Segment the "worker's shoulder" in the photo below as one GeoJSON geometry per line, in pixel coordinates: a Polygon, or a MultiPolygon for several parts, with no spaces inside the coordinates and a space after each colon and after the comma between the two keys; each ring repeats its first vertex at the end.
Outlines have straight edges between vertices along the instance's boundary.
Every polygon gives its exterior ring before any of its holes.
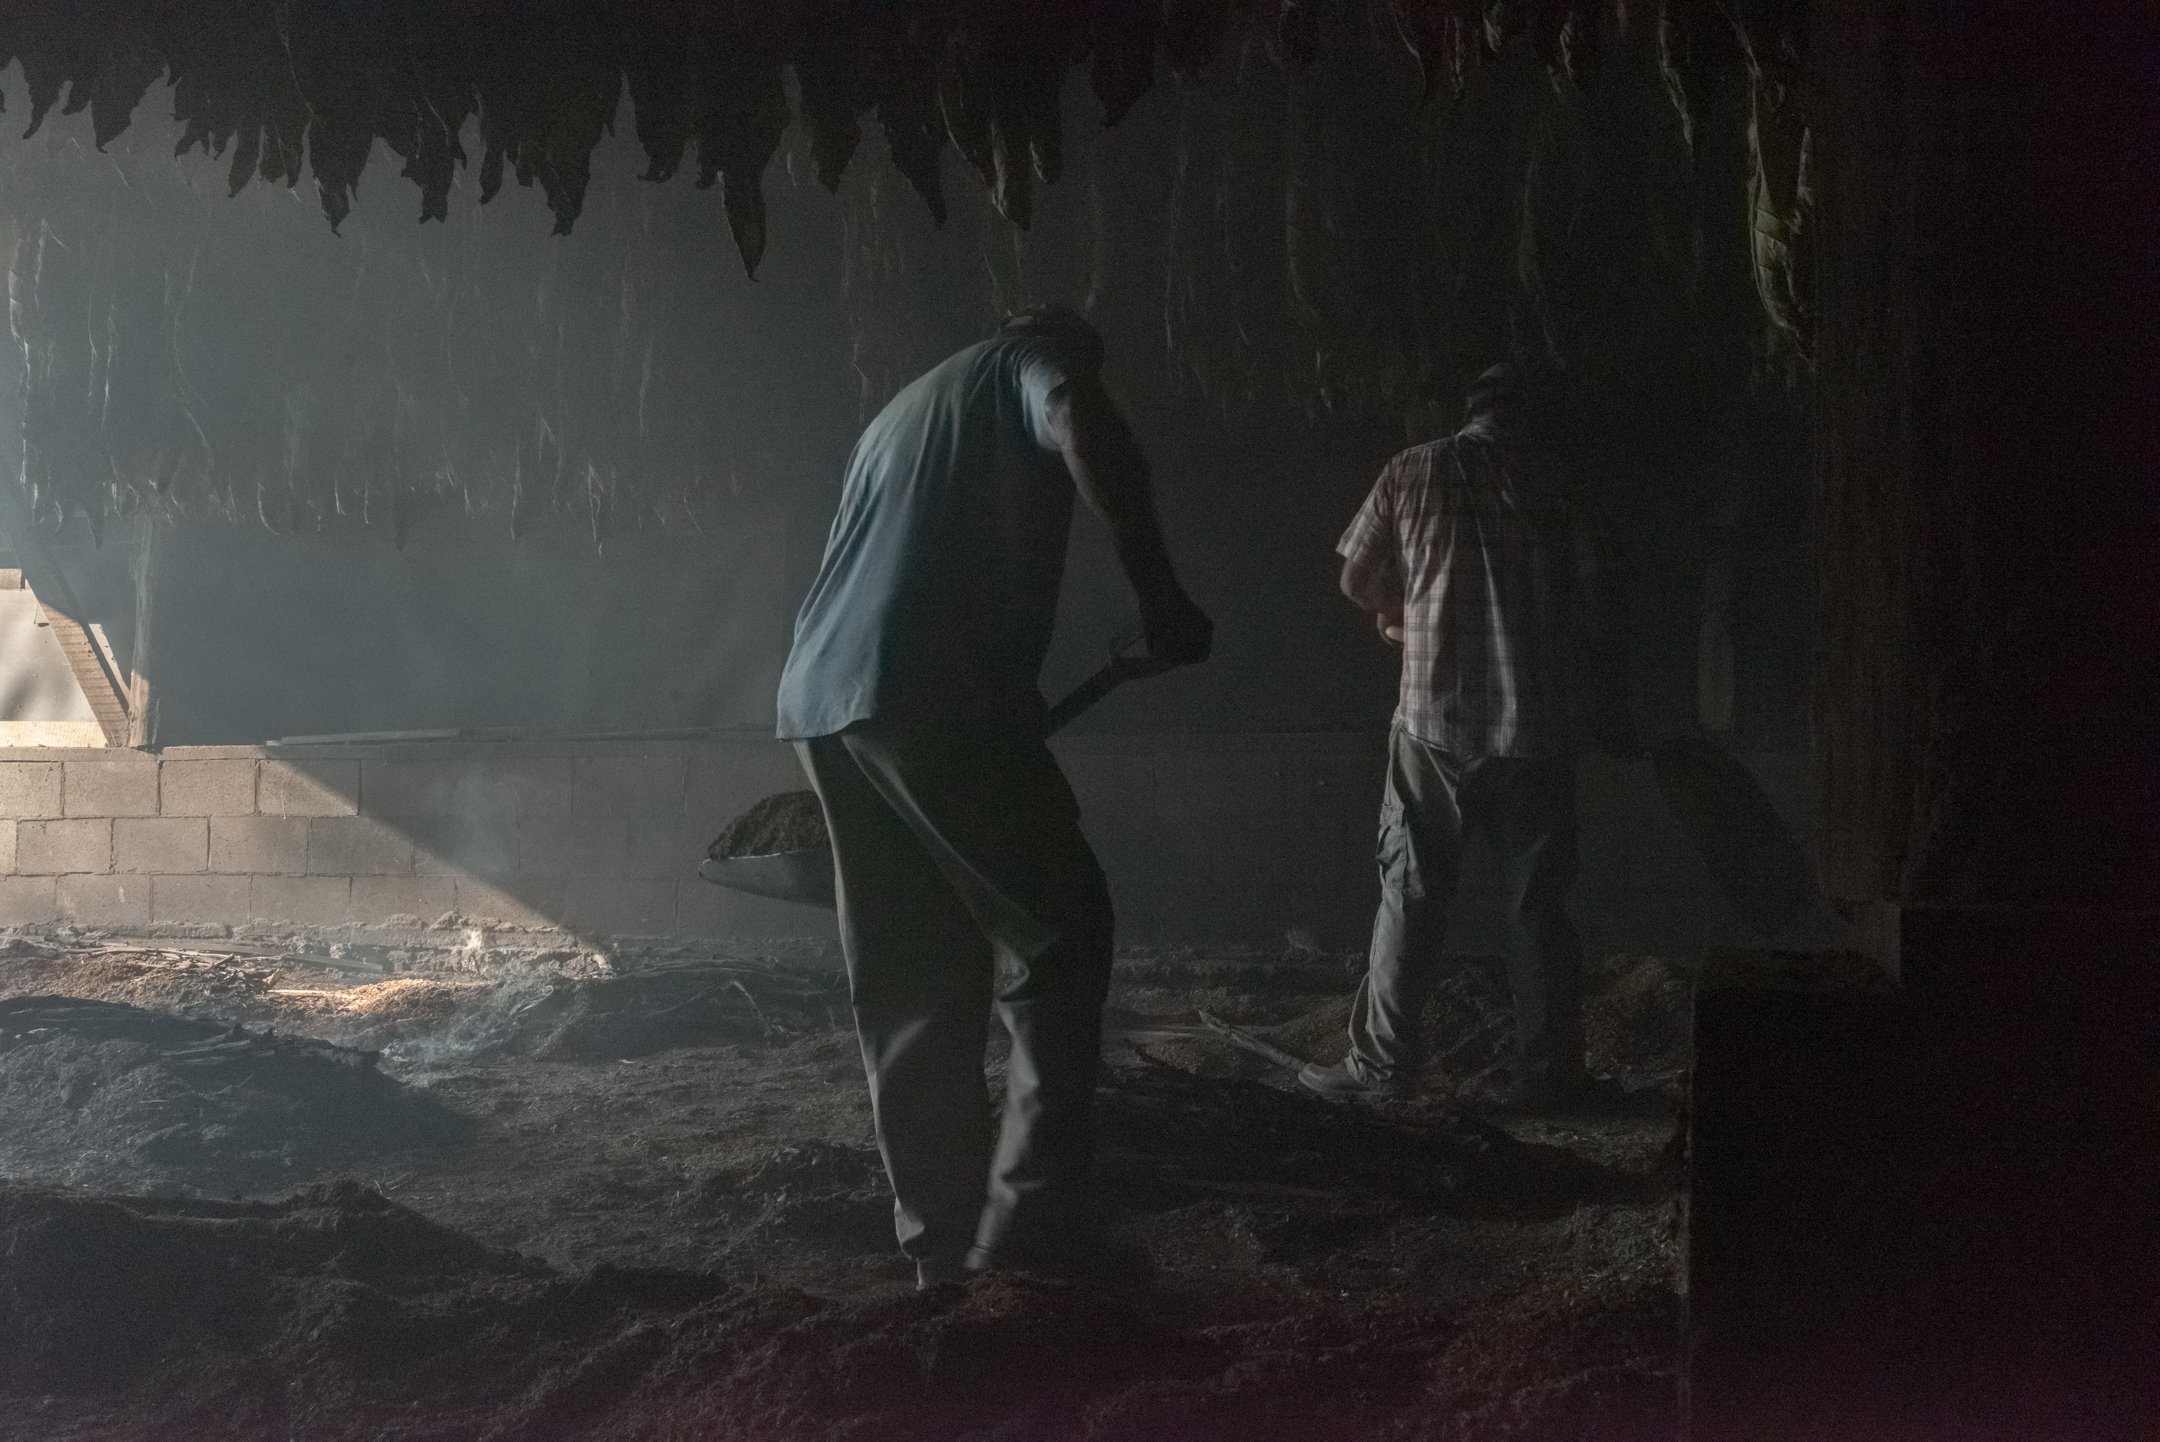
{"type": "Polygon", "coordinates": [[[1031,367],[1044,360],[1059,362],[1063,356],[1055,346],[1036,336],[998,334],[959,349],[929,371],[918,382],[927,392],[950,388],[975,395],[986,383],[1014,389],[1031,367]]]}
{"type": "Polygon", "coordinates": [[[1449,463],[1457,438],[1449,434],[1400,450],[1383,466],[1382,477],[1398,484],[1428,484],[1449,473],[1449,463]]]}

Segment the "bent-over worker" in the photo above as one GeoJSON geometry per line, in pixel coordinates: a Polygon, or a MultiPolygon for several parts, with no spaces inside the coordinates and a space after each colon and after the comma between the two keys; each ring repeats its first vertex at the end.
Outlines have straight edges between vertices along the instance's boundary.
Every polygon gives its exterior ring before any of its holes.
{"type": "Polygon", "coordinates": [[[905,387],[869,425],[854,449],[821,567],[799,615],[778,698],[778,735],[793,741],[825,809],[836,863],[840,928],[879,1144],[895,1197],[896,1234],[923,1287],[996,1268],[1085,1272],[1099,1254],[1085,1195],[1103,1005],[1111,970],[1113,914],[1103,874],[1080,829],[1077,802],[1049,749],[1038,677],[1053,631],[1075,489],[1107,520],[1121,565],[1139,599],[1149,656],[1165,664],[1200,662],[1211,650],[1212,624],[1181,589],[1163,543],[1143,455],[1100,381],[1102,340],[1077,313],[1051,306],[1018,314],[905,387]],[[983,1065],[992,1001],[1012,1040],[1004,1114],[993,1144],[983,1065]]]}
{"type": "Polygon", "coordinates": [[[1483,830],[1498,855],[1503,876],[1507,965],[1516,1026],[1512,1101],[1524,1107],[1566,1102],[1586,1084],[1580,1015],[1581,947],[1565,905],[1576,871],[1576,698],[1569,644],[1594,552],[1570,502],[1535,389],[1521,368],[1503,364],[1485,371],[1470,392],[1467,423],[1456,434],[1402,451],[1387,464],[1339,545],[1342,590],[1401,651],[1401,675],[1377,845],[1382,891],[1365,975],[1352,1005],[1349,1053],[1337,1064],[1304,1067],[1299,1080],[1321,1095],[1378,1099],[1414,1092],[1421,1062],[1420,1015],[1438,967],[1463,843],[1470,830],[1483,830]]]}

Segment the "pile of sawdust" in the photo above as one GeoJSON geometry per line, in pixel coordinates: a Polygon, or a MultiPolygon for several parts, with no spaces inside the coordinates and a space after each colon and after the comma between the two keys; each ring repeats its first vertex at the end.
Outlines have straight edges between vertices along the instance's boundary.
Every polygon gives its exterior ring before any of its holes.
{"type": "Polygon", "coordinates": [[[1646,1081],[1674,1079],[1684,1072],[1689,1062],[1692,977],[1688,969],[1669,960],[1650,956],[1616,956],[1605,959],[1591,970],[1584,1011],[1585,1034],[1593,1066],[1613,1074],[1646,1081]]]}
{"type": "Polygon", "coordinates": [[[716,859],[774,855],[788,852],[820,849],[830,845],[822,804],[814,792],[805,790],[780,793],[761,799],[727,824],[708,849],[708,855],[716,859]]]}
{"type": "MultiPolygon", "coordinates": [[[[1586,967],[1583,1022],[1590,1069],[1637,1084],[1670,1082],[1686,1071],[1692,982],[1688,969],[1664,958],[1614,955],[1586,967]]],[[[1453,966],[1436,982],[1422,1018],[1427,1055],[1424,1083],[1427,1092],[1475,1095],[1493,1086],[1505,1066],[1515,1030],[1507,983],[1496,967],[1469,963],[1453,966]]],[[[1255,1029],[1286,1052],[1314,1061],[1333,1062],[1347,1052],[1350,997],[1341,995],[1274,1026],[1255,1029]]]]}
{"type": "Polygon", "coordinates": [[[252,1189],[394,1150],[454,1140],[467,1130],[457,1117],[378,1070],[373,1055],[319,1042],[291,1040],[109,1003],[60,998],[16,998],[0,1003],[0,1165],[9,1176],[100,1186],[161,1182],[219,1190],[252,1189]]]}
{"type": "Polygon", "coordinates": [[[259,1205],[99,1199],[0,1186],[0,1396],[102,1399],[104,1442],[404,1437],[605,1442],[694,1437],[712,1442],[1014,1442],[1132,1442],[1302,1442],[1382,1435],[1430,1442],[1539,1436],[1630,1442],[1669,1433],[1671,1377],[1642,1354],[1640,1338],[1671,1314],[1670,1291],[1612,1284],[1597,1305],[1539,1293],[1511,1312],[1470,1322],[1424,1300],[1195,1326],[1146,1290],[1080,1288],[992,1278],[965,1289],[840,1300],[680,1273],[603,1268],[573,1277],[464,1238],[348,1184],[259,1205]],[[1523,1411],[1518,1372],[1560,1344],[1584,1361],[1523,1411]]]}

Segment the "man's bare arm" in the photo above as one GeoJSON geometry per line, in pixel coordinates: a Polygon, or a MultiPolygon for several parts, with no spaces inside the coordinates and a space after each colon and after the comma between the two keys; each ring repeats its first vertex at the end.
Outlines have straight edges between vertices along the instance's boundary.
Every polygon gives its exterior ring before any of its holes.
{"type": "Polygon", "coordinates": [[[1398,591],[1379,578],[1359,570],[1351,561],[1344,559],[1339,578],[1339,588],[1345,597],[1373,617],[1376,630],[1390,644],[1400,646],[1403,642],[1403,604],[1398,591]]]}
{"type": "Polygon", "coordinates": [[[1399,613],[1402,606],[1400,590],[1393,577],[1375,569],[1362,568],[1345,558],[1341,570],[1338,586],[1344,596],[1362,609],[1376,614],[1399,613]]]}
{"type": "Polygon", "coordinates": [[[1147,631],[1150,655],[1180,664],[1204,661],[1212,645],[1212,622],[1185,596],[1169,557],[1154,503],[1148,465],[1127,423],[1100,384],[1090,379],[1067,383],[1049,398],[1049,422],[1079,493],[1106,521],[1121,565],[1138,598],[1147,631]]]}

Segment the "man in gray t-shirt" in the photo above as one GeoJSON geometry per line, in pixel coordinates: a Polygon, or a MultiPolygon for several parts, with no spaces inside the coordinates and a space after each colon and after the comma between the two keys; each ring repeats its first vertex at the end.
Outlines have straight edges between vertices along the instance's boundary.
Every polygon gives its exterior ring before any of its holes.
{"type": "Polygon", "coordinates": [[[1051,307],[1013,316],[993,338],[964,349],[900,391],[856,444],[821,568],[800,613],[778,700],[778,735],[793,742],[823,802],[837,866],[841,932],[881,1150],[896,1197],[896,1231],[924,1286],[989,1268],[1083,1269],[1093,1246],[1084,1194],[1102,1007],[1110,971],[1113,915],[1101,870],[1079,828],[1077,805],[1049,749],[1038,676],[1052,633],[1076,488],[1105,519],[1141,609],[1151,658],[1170,665],[1205,659],[1213,628],[1178,586],[1160,534],[1144,458],[1100,383],[1101,339],[1076,313],[1051,307]],[[992,1001],[1012,1038],[1005,1116],[993,1151],[982,1059],[992,1001]]]}

